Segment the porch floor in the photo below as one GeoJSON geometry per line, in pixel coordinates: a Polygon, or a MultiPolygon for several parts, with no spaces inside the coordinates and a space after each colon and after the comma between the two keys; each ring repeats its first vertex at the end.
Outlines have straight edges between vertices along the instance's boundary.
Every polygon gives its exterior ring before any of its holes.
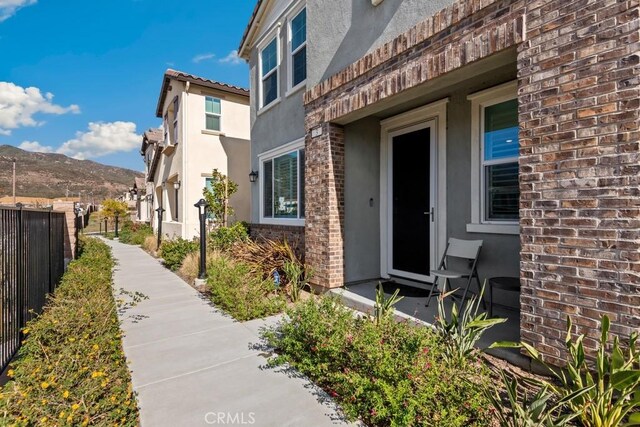
{"type": "MultiPolygon", "coordinates": [[[[432,325],[437,314],[437,296],[433,297],[428,307],[424,307],[427,301],[428,290],[412,287],[406,285],[401,287],[399,295],[405,297],[395,305],[398,316],[410,318],[414,318],[432,325]]],[[[493,310],[493,317],[507,318],[506,322],[495,326],[487,331],[478,342],[478,348],[485,349],[495,341],[520,341],[520,314],[518,309],[499,305],[494,303],[493,310]]],[[[375,296],[378,280],[373,280],[368,282],[351,285],[347,285],[343,288],[331,290],[341,296],[345,304],[360,311],[372,313],[375,300],[375,296]]],[[[488,353],[529,370],[530,360],[515,349],[489,349],[488,353]]],[[[444,303],[448,314],[454,301],[449,297],[444,303]]],[[[385,294],[390,295],[386,289],[385,294]]],[[[459,298],[454,302],[459,303],[459,298]]]]}

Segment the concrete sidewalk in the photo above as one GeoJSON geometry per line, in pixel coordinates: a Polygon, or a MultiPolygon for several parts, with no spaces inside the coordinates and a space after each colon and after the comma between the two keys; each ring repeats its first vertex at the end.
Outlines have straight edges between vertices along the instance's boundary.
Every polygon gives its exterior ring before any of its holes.
{"type": "Polygon", "coordinates": [[[346,425],[337,412],[335,406],[325,393],[306,380],[282,369],[265,368],[267,354],[259,335],[259,328],[277,322],[276,318],[239,323],[219,311],[202,298],[200,294],[138,247],[105,240],[113,248],[113,254],[118,263],[114,273],[114,289],[117,296],[121,289],[130,292],[140,292],[149,298],[119,314],[124,335],[123,344],[131,372],[134,389],[138,395],[142,427],[228,425],[281,426],[325,426],[346,425]]]}

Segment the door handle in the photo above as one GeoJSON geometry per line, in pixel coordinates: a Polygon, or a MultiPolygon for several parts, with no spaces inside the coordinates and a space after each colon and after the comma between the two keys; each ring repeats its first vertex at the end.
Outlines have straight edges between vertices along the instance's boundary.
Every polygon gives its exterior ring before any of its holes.
{"type": "Polygon", "coordinates": [[[427,211],[423,212],[424,215],[432,217],[431,218],[431,222],[434,222],[434,209],[433,207],[429,210],[431,211],[427,211]]]}

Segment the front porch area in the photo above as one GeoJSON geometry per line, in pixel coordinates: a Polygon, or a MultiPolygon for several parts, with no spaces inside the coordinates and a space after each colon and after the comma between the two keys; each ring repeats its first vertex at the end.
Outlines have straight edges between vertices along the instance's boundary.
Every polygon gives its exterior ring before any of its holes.
{"type": "MultiPolygon", "coordinates": [[[[426,304],[428,299],[429,291],[418,283],[406,284],[386,279],[380,279],[344,285],[344,288],[335,289],[330,292],[340,296],[343,302],[348,306],[359,311],[371,313],[375,304],[376,288],[379,281],[384,282],[384,289],[387,297],[391,295],[396,287],[400,289],[399,296],[404,297],[395,306],[395,313],[398,318],[415,319],[429,324],[433,324],[438,313],[438,296],[434,294],[427,308],[426,304]]],[[[493,302],[493,317],[508,319],[504,323],[496,325],[485,333],[477,344],[480,349],[485,349],[493,343],[499,341],[520,341],[520,311],[518,306],[509,306],[493,302]]],[[[524,368],[529,368],[530,360],[515,349],[488,349],[488,353],[524,368]]],[[[452,304],[460,304],[460,299],[446,298],[445,303],[445,309],[447,313],[451,312],[452,304]]],[[[501,296],[504,291],[496,289],[493,297],[501,296]]],[[[489,306],[486,296],[487,310],[489,306]]]]}

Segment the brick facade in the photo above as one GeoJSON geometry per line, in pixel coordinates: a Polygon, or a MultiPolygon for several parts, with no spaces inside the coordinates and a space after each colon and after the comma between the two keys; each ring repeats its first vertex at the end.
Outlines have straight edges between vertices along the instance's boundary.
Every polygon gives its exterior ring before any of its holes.
{"type": "Polygon", "coordinates": [[[550,362],[562,364],[565,314],[571,314],[579,332],[587,334],[586,347],[593,349],[595,332],[601,313],[608,313],[613,320],[613,331],[624,335],[640,327],[640,182],[638,118],[640,74],[638,66],[639,1],[591,0],[568,1],[560,0],[459,0],[305,93],[307,138],[306,143],[306,261],[316,269],[318,284],[327,287],[340,286],[343,278],[344,166],[344,135],[341,127],[331,123],[371,104],[390,98],[461,67],[517,45],[518,88],[520,113],[521,231],[521,319],[522,339],[535,345],[550,362]]]}
{"type": "Polygon", "coordinates": [[[532,343],[553,362],[561,363],[566,315],[570,315],[577,326],[577,332],[586,334],[585,346],[595,349],[600,315],[606,313],[611,317],[614,332],[627,335],[640,327],[640,244],[639,85],[639,16],[638,1],[556,1],[530,2],[527,11],[527,40],[519,48],[518,63],[520,118],[521,260],[522,295],[521,300],[521,338],[532,343]]]}
{"type": "Polygon", "coordinates": [[[251,224],[249,232],[251,237],[255,239],[264,238],[277,241],[286,241],[299,256],[304,256],[305,238],[303,226],[276,225],[264,224],[251,224]]]}
{"type": "Polygon", "coordinates": [[[344,131],[341,126],[329,122],[320,126],[321,135],[313,137],[308,133],[306,141],[305,176],[305,261],[314,268],[314,274],[311,280],[312,284],[327,288],[339,287],[343,285],[344,273],[344,131]]]}

